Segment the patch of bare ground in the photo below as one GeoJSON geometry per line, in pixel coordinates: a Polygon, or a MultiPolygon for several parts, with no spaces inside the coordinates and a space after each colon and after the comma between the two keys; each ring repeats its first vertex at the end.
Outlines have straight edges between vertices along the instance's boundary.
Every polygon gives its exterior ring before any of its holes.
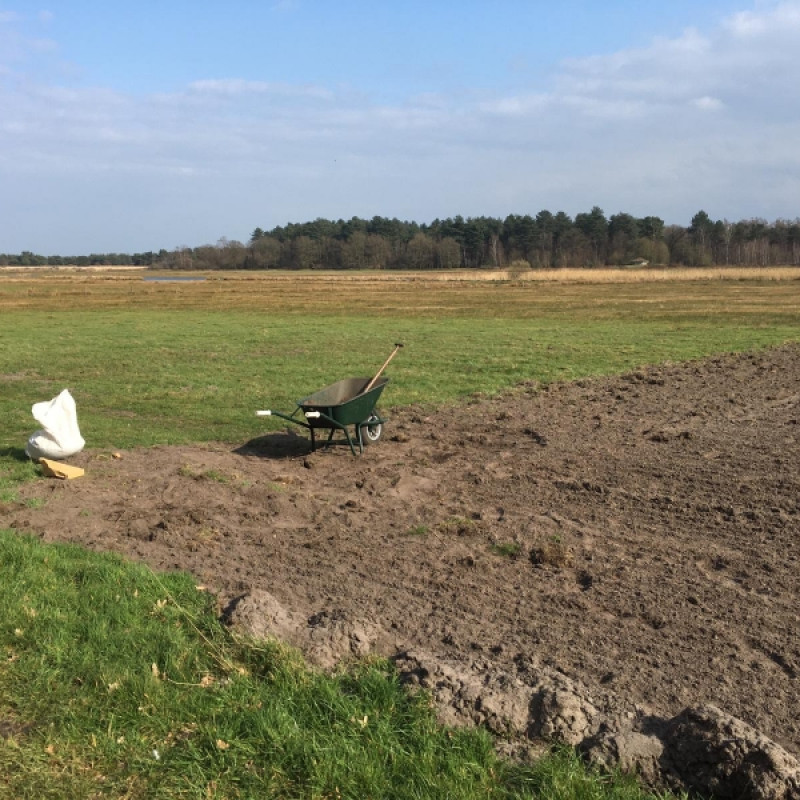
{"type": "Polygon", "coordinates": [[[6,508],[4,524],[54,540],[117,551],[161,569],[188,569],[217,593],[228,620],[260,635],[276,635],[302,648],[310,660],[324,667],[374,651],[393,658],[405,679],[434,693],[445,719],[487,724],[518,753],[555,737],[577,746],[596,760],[637,769],[650,782],[714,791],[720,797],[798,797],[800,738],[800,554],[800,347],[792,344],[762,352],[645,368],[623,376],[542,387],[531,381],[498,398],[432,411],[410,408],[394,411],[380,442],[355,459],[345,446],[310,454],[307,440],[291,431],[258,436],[239,446],[158,447],[124,452],[119,460],[92,449],[72,459],[87,475],[73,482],[41,481],[24,487],[21,499],[45,502],[6,508]]]}

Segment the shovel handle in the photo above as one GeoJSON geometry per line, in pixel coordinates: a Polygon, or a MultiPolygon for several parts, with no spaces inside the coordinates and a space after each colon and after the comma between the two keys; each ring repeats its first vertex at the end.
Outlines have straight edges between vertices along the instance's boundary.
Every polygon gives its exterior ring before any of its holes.
{"type": "Polygon", "coordinates": [[[401,347],[405,346],[401,343],[395,343],[395,347],[393,351],[376,374],[361,393],[367,393],[373,386],[382,373],[401,347]]]}

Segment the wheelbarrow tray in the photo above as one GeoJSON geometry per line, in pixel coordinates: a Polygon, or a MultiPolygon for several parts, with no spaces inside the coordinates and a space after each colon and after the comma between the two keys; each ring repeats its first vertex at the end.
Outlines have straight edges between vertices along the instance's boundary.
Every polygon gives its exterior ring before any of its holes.
{"type": "Polygon", "coordinates": [[[298,405],[305,414],[319,411],[320,417],[306,417],[309,426],[317,428],[327,428],[350,425],[360,425],[366,423],[373,413],[379,398],[388,381],[388,377],[381,377],[366,393],[364,390],[370,382],[371,378],[348,378],[330,385],[298,401],[298,405]]]}

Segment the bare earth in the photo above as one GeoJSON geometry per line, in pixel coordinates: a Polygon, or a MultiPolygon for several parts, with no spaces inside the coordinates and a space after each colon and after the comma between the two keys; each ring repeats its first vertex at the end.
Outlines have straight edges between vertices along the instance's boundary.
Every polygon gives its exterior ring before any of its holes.
{"type": "Polygon", "coordinates": [[[422,650],[448,663],[472,663],[516,677],[536,663],[586,687],[598,708],[615,713],[644,708],[666,718],[693,704],[710,703],[750,724],[795,755],[800,754],[800,427],[800,345],[787,345],[767,352],[649,368],[619,377],[552,386],[521,385],[504,397],[441,410],[401,409],[392,413],[381,440],[356,459],[342,446],[311,454],[303,431],[262,435],[254,415],[252,441],[235,446],[162,447],[121,452],[87,450],[69,461],[86,468],[86,477],[74,481],[41,480],[23,488],[23,499],[42,498],[43,507],[7,507],[4,523],[52,541],[73,541],[97,550],[115,550],[163,570],[187,569],[219,596],[221,609],[259,597],[274,630],[301,645],[318,664],[372,648],[386,655],[422,650]],[[326,620],[350,621],[343,653],[300,634],[326,620]]]}

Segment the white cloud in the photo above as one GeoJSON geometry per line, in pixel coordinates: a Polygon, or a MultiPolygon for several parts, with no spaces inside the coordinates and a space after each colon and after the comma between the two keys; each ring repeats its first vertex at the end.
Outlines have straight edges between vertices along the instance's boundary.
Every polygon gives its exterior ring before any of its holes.
{"type": "Polygon", "coordinates": [[[755,11],[742,11],[731,16],[726,22],[726,28],[736,37],[740,39],[754,39],[765,35],[769,36],[800,28],[800,8],[796,2],[787,2],[778,4],[769,11],[762,13],[755,11]]]}
{"type": "Polygon", "coordinates": [[[724,108],[724,104],[718,98],[707,96],[692,99],[692,104],[701,111],[718,111],[724,108]]]}
{"type": "Polygon", "coordinates": [[[313,98],[325,100],[333,99],[334,95],[331,91],[320,86],[298,85],[291,84],[237,79],[206,79],[193,81],[189,85],[189,89],[195,92],[213,94],[222,96],[226,95],[231,96],[266,94],[278,97],[292,97],[313,98]]]}
{"type": "Polygon", "coordinates": [[[279,0],[271,5],[271,9],[273,12],[284,13],[292,12],[300,7],[300,3],[299,0],[279,0]]]}
{"type": "Polygon", "coordinates": [[[526,95],[508,96],[480,102],[477,107],[480,112],[511,117],[517,117],[544,112],[552,101],[546,94],[530,94],[526,95]]]}
{"type": "Polygon", "coordinates": [[[47,37],[33,36],[21,32],[25,19],[21,14],[11,11],[0,11],[0,74],[8,74],[15,70],[31,64],[45,56],[57,53],[59,47],[55,41],[47,37]]]}
{"type": "Polygon", "coordinates": [[[735,13],[728,21],[727,26],[734,35],[741,38],[750,37],[763,33],[767,28],[767,22],[763,16],[759,16],[754,13],[749,11],[735,13]]]}

